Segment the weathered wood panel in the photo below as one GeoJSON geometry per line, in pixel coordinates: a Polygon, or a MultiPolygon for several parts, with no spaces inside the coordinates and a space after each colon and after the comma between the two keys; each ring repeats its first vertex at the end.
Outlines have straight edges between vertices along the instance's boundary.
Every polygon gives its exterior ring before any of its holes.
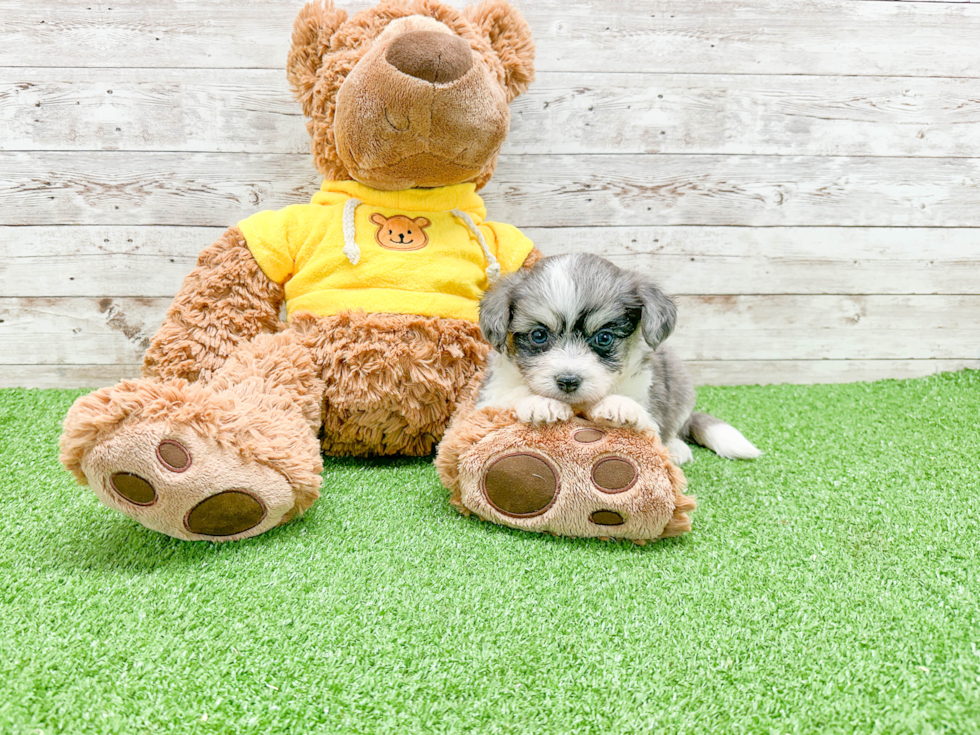
{"type": "MultiPolygon", "coordinates": [[[[861,77],[542,73],[527,94],[513,104],[513,125],[506,149],[509,154],[547,154],[644,153],[967,157],[980,155],[980,79],[932,79],[861,77]]],[[[113,69],[0,69],[0,150],[97,150],[306,153],[310,142],[299,106],[292,100],[283,70],[113,69]]]]}
{"type": "MultiPolygon", "coordinates": [[[[939,159],[770,156],[636,155],[555,156],[505,155],[485,195],[492,218],[521,226],[722,225],[759,226],[976,226],[980,209],[980,158],[939,159]]],[[[0,225],[89,224],[162,224],[218,226],[230,224],[259,209],[277,208],[309,199],[319,183],[307,156],[284,154],[97,152],[0,152],[0,225]]]]}
{"type": "Polygon", "coordinates": [[[645,153],[873,156],[980,156],[980,79],[926,79],[884,77],[771,75],[573,74],[542,73],[526,95],[514,103],[509,153],[645,153]]]}
{"type": "MultiPolygon", "coordinates": [[[[979,366],[980,200],[980,7],[966,3],[745,0],[608,0],[518,0],[537,37],[539,80],[514,107],[512,136],[486,197],[492,217],[520,225],[547,253],[593,251],[652,275],[679,298],[681,321],[673,342],[702,383],[819,382],[928,374],[937,370],[979,366]]],[[[114,3],[0,1],[0,205],[0,385],[99,385],[137,374],[142,351],[199,251],[228,225],[257,210],[306,201],[319,182],[307,155],[307,131],[285,84],[283,67],[292,19],[303,0],[124,0],[114,3]]],[[[357,10],[368,2],[339,3],[357,10]]]]}
{"type": "Polygon", "coordinates": [[[0,198],[4,203],[0,224],[158,224],[227,226],[260,209],[277,208],[308,200],[318,188],[319,178],[313,170],[308,156],[283,154],[241,154],[93,152],[67,153],[37,152],[0,152],[0,198]]]}
{"type": "Polygon", "coordinates": [[[974,228],[768,227],[678,227],[528,228],[527,233],[546,254],[586,251],[603,255],[624,268],[639,269],[651,275],[672,294],[980,294],[980,230],[974,228]]]}
{"type": "MultiPolygon", "coordinates": [[[[551,228],[526,227],[525,232],[548,255],[587,250],[605,255],[621,266],[646,272],[672,294],[980,294],[980,231],[972,228],[821,228],[665,227],[551,228]]],[[[43,226],[39,227],[0,227],[0,297],[147,296],[169,298],[195,263],[197,254],[221,234],[223,227],[43,226]]]]}
{"type": "MultiPolygon", "coordinates": [[[[849,359],[859,350],[862,359],[901,360],[924,359],[980,360],[980,296],[690,296],[678,298],[680,319],[671,343],[684,359],[703,361],[728,360],[754,360],[759,361],[849,359]]],[[[170,299],[106,298],[96,299],[0,298],[0,359],[9,364],[63,365],[70,364],[131,364],[139,362],[168,305],[170,299]]]]}
{"type": "Polygon", "coordinates": [[[233,69],[218,71],[191,69],[62,69],[58,68],[0,69],[0,124],[4,133],[0,141],[2,150],[116,150],[293,153],[308,153],[310,141],[299,104],[292,100],[284,70],[233,69]]]}
{"type": "Polygon", "coordinates": [[[60,389],[80,387],[87,388],[98,388],[114,384],[124,379],[132,379],[140,377],[140,365],[81,365],[77,364],[39,367],[31,365],[14,365],[0,364],[0,388],[19,388],[60,389]]]}
{"type": "MultiPolygon", "coordinates": [[[[838,75],[945,76],[977,77],[980,29],[980,6],[967,3],[855,2],[851,0],[799,0],[788,5],[784,0],[604,0],[599,10],[594,2],[558,0],[515,0],[533,29],[538,47],[537,67],[543,71],[639,71],[663,73],[785,73],[838,75]]],[[[212,0],[206,4],[192,0],[120,0],[110,3],[1,0],[4,40],[0,47],[0,66],[64,66],[69,58],[74,66],[109,67],[282,68],[291,25],[302,0],[212,0]]],[[[358,11],[371,3],[344,1],[338,5],[358,11]]],[[[457,7],[469,4],[462,0],[452,0],[457,7]]]]}

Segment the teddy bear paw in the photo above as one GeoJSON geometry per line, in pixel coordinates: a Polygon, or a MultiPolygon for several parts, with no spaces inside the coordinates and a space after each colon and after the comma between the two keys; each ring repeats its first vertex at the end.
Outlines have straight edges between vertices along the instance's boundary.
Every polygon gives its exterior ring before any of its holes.
{"type": "Polygon", "coordinates": [[[640,543],[690,531],[688,512],[694,509],[694,499],[683,495],[685,481],[679,469],[670,462],[666,449],[656,439],[630,430],[602,427],[579,420],[535,428],[515,424],[496,430],[472,446],[460,459],[459,485],[461,505],[485,520],[525,530],[577,537],[630,539],[640,543]]]}
{"type": "Polygon", "coordinates": [[[284,476],[269,467],[245,460],[237,450],[222,446],[218,441],[200,436],[188,429],[168,430],[164,424],[138,424],[124,427],[109,439],[93,447],[82,460],[82,468],[89,485],[102,502],[155,531],[186,540],[230,541],[255,536],[283,522],[295,504],[295,494],[284,476]]]}

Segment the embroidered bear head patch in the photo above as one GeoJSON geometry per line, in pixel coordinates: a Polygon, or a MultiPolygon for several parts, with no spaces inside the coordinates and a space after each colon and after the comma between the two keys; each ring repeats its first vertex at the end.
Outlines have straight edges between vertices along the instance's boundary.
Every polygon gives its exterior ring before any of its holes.
{"type": "Polygon", "coordinates": [[[422,249],[428,244],[428,235],[423,230],[431,225],[430,220],[424,217],[412,218],[402,215],[398,215],[388,218],[379,213],[375,213],[370,216],[370,221],[378,226],[375,236],[377,243],[383,248],[399,251],[410,251],[422,249]]]}

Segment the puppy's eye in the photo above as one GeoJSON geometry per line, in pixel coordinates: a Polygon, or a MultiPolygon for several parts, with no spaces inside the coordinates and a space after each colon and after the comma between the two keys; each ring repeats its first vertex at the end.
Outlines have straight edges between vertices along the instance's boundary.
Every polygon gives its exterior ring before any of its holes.
{"type": "Polygon", "coordinates": [[[615,338],[612,332],[608,330],[601,330],[593,336],[592,341],[594,345],[600,348],[609,348],[613,343],[615,338]]]}
{"type": "Polygon", "coordinates": [[[547,330],[539,327],[531,331],[529,336],[532,343],[539,345],[542,345],[548,342],[549,338],[549,334],[547,330]]]}

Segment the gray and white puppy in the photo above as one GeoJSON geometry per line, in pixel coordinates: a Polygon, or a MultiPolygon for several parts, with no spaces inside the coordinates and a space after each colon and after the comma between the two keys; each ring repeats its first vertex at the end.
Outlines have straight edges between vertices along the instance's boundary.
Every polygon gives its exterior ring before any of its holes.
{"type": "Polygon", "coordinates": [[[683,363],[661,344],[673,331],[677,313],[673,301],[649,280],[621,269],[603,258],[586,253],[543,258],[532,268],[506,276],[488,290],[479,307],[479,324],[493,348],[478,399],[478,407],[513,408],[523,423],[540,424],[567,420],[578,412],[599,424],[655,431],[679,465],[694,458],[686,440],[704,446],[727,458],[750,459],[761,454],[736,428],[708,414],[694,413],[695,393],[693,382],[683,363]]]}

